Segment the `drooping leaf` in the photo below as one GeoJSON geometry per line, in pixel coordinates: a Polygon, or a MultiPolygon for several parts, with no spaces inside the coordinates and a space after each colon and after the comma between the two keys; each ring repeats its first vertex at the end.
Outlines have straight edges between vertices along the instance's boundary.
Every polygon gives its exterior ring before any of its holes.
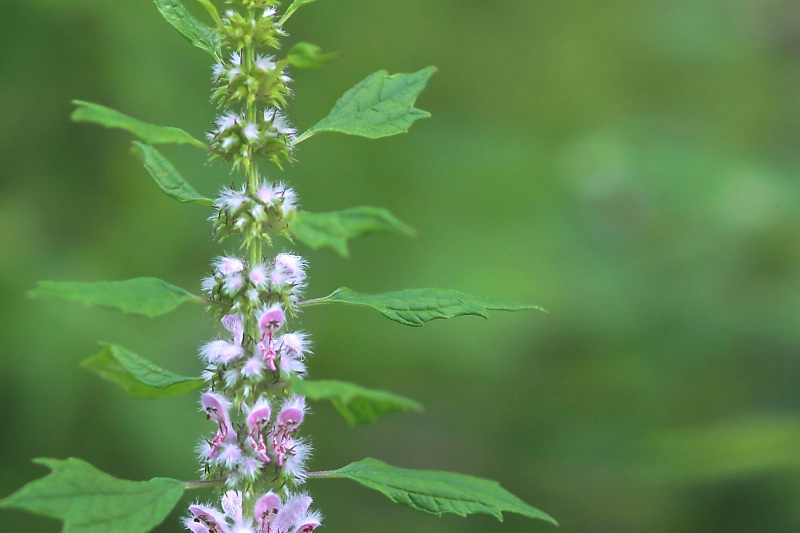
{"type": "Polygon", "coordinates": [[[153,125],[128,116],[105,106],[78,100],[73,100],[73,104],[78,106],[71,115],[72,120],[78,122],[89,122],[98,124],[108,128],[118,128],[126,130],[150,144],[164,144],[168,143],[179,144],[190,144],[207,150],[206,144],[195,139],[184,131],[178,128],[153,125]]]}
{"type": "Polygon", "coordinates": [[[123,312],[151,317],[163,315],[173,310],[183,303],[190,301],[198,303],[205,303],[199,297],[157,278],[135,278],[130,280],[103,282],[39,282],[38,286],[27,294],[33,297],[54,298],[81,302],[88,306],[99,306],[117,309],[123,312]]]}
{"type": "Polygon", "coordinates": [[[83,361],[81,365],[102,377],[121,386],[130,397],[148,399],[172,397],[188,393],[200,388],[204,382],[202,378],[193,378],[178,375],[166,370],[118,345],[104,343],[100,343],[102,348],[99,353],[83,361]]]}
{"type": "Polygon", "coordinates": [[[179,0],[155,0],[156,6],[166,21],[180,33],[193,45],[208,52],[217,59],[221,56],[221,44],[218,38],[211,28],[198,20],[190,13],[186,9],[179,0]]]}
{"type": "Polygon", "coordinates": [[[178,502],[184,491],[184,483],[173,479],[157,478],[140,482],[117,479],[78,459],[72,458],[61,460],[40,458],[33,461],[51,469],[52,473],[28,484],[7,498],[0,500],[0,507],[21,509],[33,513],[59,519],[64,522],[63,533],[146,533],[161,523],[178,502]]]}
{"type": "Polygon", "coordinates": [[[448,513],[464,516],[477,513],[488,514],[502,521],[504,512],[513,512],[532,518],[544,520],[556,524],[555,520],[545,513],[528,504],[501,487],[498,482],[461,474],[447,472],[399,468],[375,459],[367,458],[336,470],[309,474],[311,477],[334,478],[346,478],[355,481],[368,488],[381,492],[394,502],[424,513],[439,516],[448,513]]]}
{"type": "Polygon", "coordinates": [[[415,101],[435,71],[436,67],[428,67],[415,73],[390,75],[384,70],[373,73],[344,94],[337,102],[329,115],[297,138],[296,144],[319,132],[332,131],[371,138],[378,138],[406,132],[415,121],[430,117],[429,113],[414,107],[415,101]]]}
{"type": "Polygon", "coordinates": [[[279,22],[279,25],[283,25],[292,15],[295,11],[304,5],[314,2],[316,0],[294,0],[286,10],[279,22]]]}
{"type": "Polygon", "coordinates": [[[356,292],[344,287],[338,289],[328,296],[304,302],[300,305],[314,305],[332,303],[340,303],[374,308],[391,320],[410,326],[421,326],[426,322],[436,319],[451,318],[458,316],[473,315],[486,318],[489,310],[517,311],[534,309],[545,311],[538,307],[526,304],[499,301],[472,296],[458,291],[435,289],[414,289],[370,295],[356,292]]]}
{"type": "Polygon", "coordinates": [[[374,423],[388,413],[395,412],[422,411],[422,406],[415,401],[384,391],[367,389],[354,384],[333,380],[325,380],[315,381],[294,379],[292,383],[293,392],[313,400],[329,400],[337,410],[351,426],[364,423],[374,423]]]}
{"type": "Polygon", "coordinates": [[[191,186],[165,157],[157,150],[149,145],[133,141],[133,150],[142,160],[146,169],[154,179],[156,183],[166,194],[182,203],[198,203],[210,206],[214,201],[204,197],[191,186]]]}
{"type": "Polygon", "coordinates": [[[287,57],[289,64],[298,68],[307,69],[319,68],[323,64],[336,58],[336,53],[331,53],[323,54],[320,47],[306,42],[298,42],[288,52],[287,57]]]}
{"type": "Polygon", "coordinates": [[[341,211],[321,213],[300,212],[292,223],[291,231],[297,239],[315,249],[326,246],[333,248],[340,254],[345,257],[349,255],[347,240],[367,234],[378,232],[388,232],[405,235],[415,235],[415,230],[397,219],[388,210],[371,207],[356,207],[341,211]]]}

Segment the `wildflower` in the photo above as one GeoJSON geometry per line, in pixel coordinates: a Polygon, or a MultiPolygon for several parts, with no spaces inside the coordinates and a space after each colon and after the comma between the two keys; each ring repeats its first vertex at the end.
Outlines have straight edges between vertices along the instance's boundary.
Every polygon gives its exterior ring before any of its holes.
{"type": "Polygon", "coordinates": [[[261,312],[258,321],[259,328],[261,332],[261,338],[259,343],[259,347],[264,355],[269,369],[274,372],[277,370],[274,361],[277,354],[274,347],[273,332],[280,328],[285,320],[285,316],[283,310],[279,304],[274,304],[261,312]]]}
{"type": "Polygon", "coordinates": [[[213,420],[218,423],[218,429],[211,443],[211,455],[215,454],[218,446],[224,442],[236,441],[236,433],[233,429],[230,423],[229,416],[230,402],[222,395],[215,393],[207,392],[202,395],[201,401],[203,409],[208,419],[213,420]]]}
{"type": "Polygon", "coordinates": [[[270,462],[267,452],[263,431],[269,422],[271,414],[269,403],[265,398],[260,398],[251,409],[245,406],[246,418],[246,423],[249,430],[248,441],[259,458],[266,463],[270,462]]]}
{"type": "Polygon", "coordinates": [[[272,431],[272,444],[278,466],[282,467],[288,449],[294,445],[294,441],[293,436],[297,431],[304,418],[306,408],[305,403],[305,398],[300,396],[293,396],[292,398],[285,401],[278,416],[276,423],[272,431]]]}

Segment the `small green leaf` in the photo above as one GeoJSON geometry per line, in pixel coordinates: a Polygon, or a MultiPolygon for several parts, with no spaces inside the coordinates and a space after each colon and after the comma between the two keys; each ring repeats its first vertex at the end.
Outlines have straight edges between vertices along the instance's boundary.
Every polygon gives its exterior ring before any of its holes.
{"type": "Polygon", "coordinates": [[[298,42],[290,49],[287,55],[288,63],[298,68],[307,69],[313,69],[321,67],[323,64],[336,58],[336,53],[331,53],[323,54],[320,47],[306,42],[298,42]]]}
{"type": "Polygon", "coordinates": [[[173,479],[155,478],[148,481],[136,482],[118,479],[98,470],[86,462],[73,458],[62,460],[40,458],[33,461],[49,468],[53,471],[43,478],[29,483],[15,493],[0,501],[0,507],[21,509],[33,513],[59,519],[64,522],[63,533],[146,533],[161,523],[176,505],[184,493],[184,483],[173,479]]]}
{"type": "Polygon", "coordinates": [[[171,25],[189,41],[193,45],[208,52],[217,59],[221,56],[221,44],[219,38],[212,29],[198,20],[188,12],[179,0],[155,0],[156,6],[166,21],[171,25]]]}
{"type": "Polygon", "coordinates": [[[181,376],[168,371],[118,345],[104,343],[100,343],[102,349],[98,354],[83,361],[81,365],[102,377],[121,386],[130,397],[146,399],[165,398],[186,394],[200,388],[204,383],[203,379],[181,376]]]}
{"type": "Polygon", "coordinates": [[[204,197],[191,186],[165,157],[157,150],[149,145],[133,141],[133,150],[143,161],[145,167],[157,184],[166,194],[182,203],[199,203],[205,205],[213,205],[213,200],[204,197]]]}
{"type": "Polygon", "coordinates": [[[173,310],[186,301],[204,303],[199,297],[156,278],[136,278],[128,280],[105,282],[39,282],[38,286],[27,294],[32,297],[55,298],[81,302],[88,306],[99,306],[117,309],[123,312],[151,317],[163,315],[173,310]]]}
{"type": "Polygon", "coordinates": [[[290,5],[280,20],[278,25],[283,25],[292,15],[296,10],[304,5],[314,2],[316,0],[294,0],[290,5]]]}
{"type": "Polygon", "coordinates": [[[359,293],[344,287],[338,289],[328,296],[304,302],[300,305],[313,305],[333,303],[372,307],[391,320],[410,326],[421,326],[426,322],[436,319],[451,318],[458,316],[473,315],[486,318],[489,310],[515,311],[533,309],[545,311],[538,307],[526,304],[505,302],[475,297],[455,290],[427,289],[414,289],[371,295],[359,293]]]}
{"type": "Polygon", "coordinates": [[[205,144],[195,139],[183,130],[177,128],[157,126],[135,119],[110,108],[88,102],[73,99],[73,104],[79,106],[71,115],[72,120],[78,122],[89,122],[98,124],[108,128],[120,128],[130,132],[151,144],[163,144],[167,143],[182,144],[191,144],[200,148],[207,149],[205,144]]]}
{"type": "Polygon", "coordinates": [[[502,521],[503,517],[502,512],[513,512],[532,518],[544,520],[556,524],[555,520],[545,513],[531,506],[501,487],[498,482],[461,474],[447,472],[398,468],[373,458],[367,458],[339,469],[326,472],[312,473],[309,477],[334,478],[346,478],[355,481],[368,488],[381,492],[394,502],[424,513],[439,516],[448,513],[464,516],[477,513],[488,514],[502,521]]]}
{"type": "Polygon", "coordinates": [[[397,219],[388,210],[371,207],[356,207],[337,212],[317,213],[302,212],[298,213],[291,227],[291,231],[298,240],[315,249],[325,246],[333,248],[340,254],[345,257],[349,255],[347,240],[367,234],[378,232],[389,232],[404,235],[415,235],[415,230],[397,219]]]}
{"type": "Polygon", "coordinates": [[[415,73],[390,75],[382,70],[374,73],[346,92],[337,102],[327,117],[298,137],[295,143],[300,142],[319,132],[332,131],[371,138],[378,138],[406,132],[415,121],[431,116],[428,112],[413,107],[417,98],[435,71],[435,67],[429,67],[415,73]]]}
{"type": "Polygon", "coordinates": [[[415,401],[384,391],[367,389],[354,384],[332,380],[324,380],[316,381],[293,379],[292,384],[293,391],[312,400],[330,400],[337,410],[351,426],[363,423],[374,423],[388,413],[395,412],[422,411],[422,406],[415,401]]]}
{"type": "Polygon", "coordinates": [[[216,6],[209,0],[197,0],[207,11],[209,14],[218,25],[221,26],[223,25],[222,21],[219,16],[216,6]]]}

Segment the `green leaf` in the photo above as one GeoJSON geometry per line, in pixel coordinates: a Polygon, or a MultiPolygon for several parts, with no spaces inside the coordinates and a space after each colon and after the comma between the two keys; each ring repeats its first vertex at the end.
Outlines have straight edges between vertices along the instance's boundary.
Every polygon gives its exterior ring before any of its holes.
{"type": "Polygon", "coordinates": [[[183,130],[172,127],[165,127],[153,125],[125,115],[113,109],[92,103],[73,99],[73,104],[79,106],[71,115],[72,120],[78,122],[89,122],[98,124],[108,128],[120,128],[130,132],[151,144],[163,144],[167,143],[182,144],[191,144],[200,148],[207,149],[205,144],[195,139],[183,130]]]}
{"type": "Polygon", "coordinates": [[[388,210],[372,207],[356,207],[341,211],[322,213],[299,212],[292,224],[291,231],[301,242],[315,249],[325,246],[333,248],[340,254],[345,257],[349,255],[347,240],[367,234],[378,232],[390,232],[403,235],[415,235],[414,229],[397,219],[388,210]]]}
{"type": "Polygon", "coordinates": [[[185,37],[191,44],[199,48],[208,52],[217,59],[221,56],[221,44],[219,39],[212,29],[198,20],[186,10],[179,0],[155,0],[156,6],[166,21],[185,37]]]}
{"type": "Polygon", "coordinates": [[[313,69],[321,67],[323,64],[336,58],[336,53],[323,54],[320,47],[306,42],[298,42],[290,49],[287,55],[288,63],[298,68],[307,69],[313,69]]]}
{"type": "Polygon", "coordinates": [[[202,299],[182,289],[155,278],[136,278],[128,280],[105,282],[39,282],[38,287],[28,292],[31,297],[55,298],[81,302],[88,306],[99,306],[117,309],[123,312],[153,317],[165,314],[175,309],[184,302],[190,301],[204,303],[202,299]]]}
{"type": "Polygon", "coordinates": [[[429,67],[415,73],[390,75],[385,71],[378,71],[369,76],[347,92],[341,97],[327,117],[297,138],[296,144],[319,132],[332,131],[372,138],[378,138],[406,132],[415,121],[431,116],[428,112],[413,107],[417,97],[425,87],[429,79],[436,70],[435,67],[429,67]]]}
{"type": "Polygon", "coordinates": [[[283,25],[292,15],[296,10],[304,5],[314,2],[316,0],[294,0],[290,5],[280,20],[278,25],[283,25]]]}
{"type": "Polygon", "coordinates": [[[384,391],[367,389],[354,384],[332,380],[313,381],[294,379],[291,384],[294,392],[313,400],[330,400],[337,410],[351,426],[364,423],[374,423],[388,413],[395,412],[422,411],[422,406],[415,401],[384,391]]]}
{"type": "Polygon", "coordinates": [[[118,479],[98,470],[86,462],[73,458],[62,460],[40,458],[33,461],[49,468],[53,471],[43,478],[29,483],[15,493],[0,501],[0,507],[20,509],[64,521],[63,533],[145,533],[158,526],[176,505],[184,492],[184,483],[173,479],[156,478],[143,482],[136,482],[118,479]]]}
{"type": "Polygon", "coordinates": [[[146,399],[165,398],[186,394],[200,388],[204,383],[203,379],[181,376],[168,371],[118,345],[104,343],[100,343],[102,349],[98,354],[83,361],[81,365],[102,377],[121,386],[130,397],[146,399]]]}
{"type": "Polygon", "coordinates": [[[145,167],[157,184],[166,194],[182,203],[198,203],[206,205],[213,205],[213,200],[204,197],[191,186],[162,154],[152,146],[134,141],[134,151],[143,161],[145,167]]]}
{"type": "Polygon", "coordinates": [[[435,289],[414,289],[371,295],[359,293],[344,287],[325,297],[304,302],[301,305],[313,305],[333,303],[372,307],[391,320],[410,326],[421,326],[426,322],[436,319],[452,318],[457,316],[474,315],[486,318],[489,310],[517,311],[534,309],[545,311],[538,307],[526,304],[496,301],[489,299],[475,297],[458,291],[435,289]]]}
{"type": "Polygon", "coordinates": [[[368,488],[381,492],[394,502],[424,513],[439,516],[448,513],[464,516],[477,513],[488,514],[502,521],[503,517],[502,512],[513,512],[529,517],[543,520],[556,524],[556,521],[545,513],[524,502],[500,486],[498,482],[461,474],[447,472],[398,468],[371,457],[336,470],[309,474],[311,477],[334,478],[346,478],[355,481],[368,488]]]}
{"type": "Polygon", "coordinates": [[[209,0],[197,0],[207,11],[209,14],[219,26],[223,25],[222,21],[219,16],[216,6],[209,0]]]}

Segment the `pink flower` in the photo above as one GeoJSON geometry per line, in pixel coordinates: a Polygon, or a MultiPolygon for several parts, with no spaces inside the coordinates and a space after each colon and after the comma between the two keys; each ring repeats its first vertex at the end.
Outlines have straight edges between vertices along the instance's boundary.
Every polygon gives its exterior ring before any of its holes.
{"type": "Polygon", "coordinates": [[[274,347],[273,332],[280,328],[285,320],[285,316],[283,310],[280,305],[276,303],[262,311],[259,317],[258,322],[261,333],[261,338],[259,343],[259,347],[263,353],[267,362],[269,369],[273,372],[277,371],[274,361],[277,354],[274,347]]]}
{"type": "Polygon", "coordinates": [[[235,314],[229,314],[224,316],[221,321],[222,325],[232,334],[232,341],[236,346],[241,346],[243,339],[244,329],[242,316],[234,313],[235,314]]]}
{"type": "Polygon", "coordinates": [[[227,530],[227,525],[223,514],[210,506],[197,504],[189,506],[189,510],[193,516],[187,518],[183,521],[187,528],[196,533],[220,533],[227,530]]]}
{"type": "Polygon", "coordinates": [[[282,506],[281,498],[271,491],[256,501],[254,508],[254,513],[258,527],[258,533],[272,533],[271,525],[273,524],[282,506]]]}
{"type": "Polygon", "coordinates": [[[300,396],[293,396],[292,398],[285,401],[279,414],[275,425],[272,431],[272,443],[278,466],[282,467],[287,453],[287,449],[292,447],[294,444],[293,436],[297,431],[304,418],[306,408],[305,403],[305,398],[300,396]]]}
{"type": "Polygon", "coordinates": [[[264,398],[259,398],[251,410],[245,406],[246,418],[246,423],[249,430],[248,441],[256,454],[262,461],[269,463],[270,459],[266,452],[267,452],[263,431],[270,421],[271,411],[268,401],[264,398]]]}
{"type": "Polygon", "coordinates": [[[210,455],[213,456],[216,452],[218,447],[224,442],[232,442],[236,440],[236,433],[231,426],[228,414],[230,407],[230,402],[223,396],[216,393],[207,392],[202,395],[201,401],[203,409],[208,419],[213,420],[218,423],[218,429],[211,443],[210,455]]]}

